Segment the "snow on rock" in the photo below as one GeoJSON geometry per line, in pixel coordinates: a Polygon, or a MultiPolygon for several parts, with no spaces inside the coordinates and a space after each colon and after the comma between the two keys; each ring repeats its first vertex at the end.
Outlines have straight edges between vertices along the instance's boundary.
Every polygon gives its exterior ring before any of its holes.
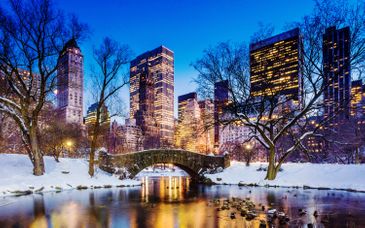
{"type": "Polygon", "coordinates": [[[252,163],[248,167],[242,162],[232,161],[230,167],[226,168],[223,172],[214,174],[207,174],[206,177],[219,184],[239,184],[256,184],[260,186],[271,185],[290,187],[302,187],[304,186],[316,188],[346,189],[350,190],[365,191],[365,164],[357,165],[353,164],[349,165],[339,164],[323,164],[301,163],[286,163],[282,165],[283,171],[279,172],[276,179],[273,181],[269,181],[265,180],[266,171],[256,171],[261,167],[267,167],[268,163],[252,163]]]}
{"type": "Polygon", "coordinates": [[[137,177],[143,177],[148,176],[148,177],[167,176],[172,176],[177,177],[184,176],[188,176],[188,174],[184,171],[181,169],[177,167],[176,167],[173,169],[168,168],[164,169],[156,168],[152,169],[152,168],[145,169],[139,173],[138,172],[137,177]]]}
{"type": "Polygon", "coordinates": [[[84,159],[61,158],[59,163],[56,162],[53,157],[44,157],[46,173],[41,176],[34,176],[32,173],[33,167],[28,156],[15,154],[0,154],[0,195],[10,195],[15,194],[14,191],[25,191],[30,190],[35,191],[42,188],[42,191],[51,191],[75,189],[79,186],[83,186],[90,187],[95,186],[102,187],[105,185],[117,186],[124,185],[141,185],[139,181],[129,179],[121,180],[116,177],[97,168],[95,172],[95,176],[91,178],[88,173],[88,162],[84,159]]]}

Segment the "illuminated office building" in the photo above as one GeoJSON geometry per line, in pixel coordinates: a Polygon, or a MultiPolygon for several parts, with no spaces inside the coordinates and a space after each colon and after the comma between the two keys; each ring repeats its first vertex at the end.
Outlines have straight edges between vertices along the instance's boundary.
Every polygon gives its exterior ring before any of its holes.
{"type": "Polygon", "coordinates": [[[141,127],[144,138],[144,149],[157,148],[164,146],[169,146],[173,144],[174,130],[174,52],[163,46],[142,54],[131,61],[130,72],[130,118],[136,119],[136,124],[141,127]]]}
{"type": "MultiPolygon", "coordinates": [[[[87,115],[85,118],[85,122],[86,126],[91,127],[95,124],[97,117],[97,109],[98,103],[94,103],[89,107],[87,111],[87,115]]],[[[104,104],[102,108],[101,107],[100,121],[99,119],[100,126],[106,126],[106,128],[109,128],[110,124],[110,114],[107,107],[104,104]]]]}
{"type": "Polygon", "coordinates": [[[219,140],[220,138],[219,133],[221,124],[220,122],[225,110],[224,110],[229,101],[229,87],[228,80],[222,80],[224,81],[216,82],[214,85],[214,145],[215,149],[219,149],[219,140]]]}
{"type": "Polygon", "coordinates": [[[202,136],[203,138],[203,148],[198,149],[201,151],[207,152],[205,153],[207,154],[213,151],[214,147],[214,124],[213,126],[214,120],[214,101],[213,103],[210,99],[206,99],[198,102],[201,114],[202,123],[204,127],[205,128],[202,136]]]}
{"type": "Polygon", "coordinates": [[[362,86],[363,88],[362,81],[363,80],[355,80],[357,81],[352,81],[351,86],[351,104],[350,115],[354,117],[363,115],[362,111],[363,101],[362,86]]]}
{"type": "MultiPolygon", "coordinates": [[[[178,121],[181,122],[186,110],[186,107],[191,103],[195,104],[194,108],[195,107],[196,107],[193,111],[197,109],[199,109],[199,107],[197,99],[197,94],[194,92],[190,93],[187,94],[183,95],[182,95],[178,97],[178,121]]],[[[191,104],[190,106],[192,106],[191,104]]]]}
{"type": "Polygon", "coordinates": [[[302,91],[301,58],[301,42],[299,28],[294,29],[255,43],[250,44],[250,69],[251,95],[255,97],[285,95],[297,101],[300,99],[302,91]]]}
{"type": "Polygon", "coordinates": [[[327,86],[324,92],[324,103],[325,105],[324,116],[330,116],[340,111],[342,117],[349,117],[349,110],[351,87],[350,64],[350,31],[349,27],[342,28],[337,30],[335,26],[327,28],[323,37],[323,66],[325,77],[325,82],[327,86]]]}
{"type": "Polygon", "coordinates": [[[200,108],[197,99],[197,95],[194,91],[193,93],[186,94],[178,97],[178,122],[177,127],[175,130],[175,147],[179,148],[197,152],[198,150],[198,145],[200,144],[202,133],[203,133],[200,108]]]}
{"type": "Polygon", "coordinates": [[[57,95],[58,113],[63,121],[70,123],[76,123],[81,125],[83,122],[83,76],[84,78],[83,69],[83,56],[80,49],[77,44],[76,39],[70,39],[65,45],[59,56],[58,60],[57,77],[57,95]]]}

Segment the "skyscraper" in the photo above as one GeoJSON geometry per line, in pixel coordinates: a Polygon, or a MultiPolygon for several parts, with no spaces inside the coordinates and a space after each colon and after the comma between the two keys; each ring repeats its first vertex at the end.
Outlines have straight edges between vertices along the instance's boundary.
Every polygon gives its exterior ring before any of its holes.
{"type": "Polygon", "coordinates": [[[294,29],[255,43],[250,44],[250,69],[251,95],[255,97],[262,96],[268,96],[285,95],[299,101],[301,95],[302,89],[301,60],[301,42],[299,28],[294,29]]]}
{"type": "Polygon", "coordinates": [[[201,143],[201,136],[203,129],[200,109],[197,98],[197,95],[194,91],[193,93],[189,93],[178,97],[178,122],[177,127],[175,130],[175,145],[179,148],[185,149],[196,152],[198,151],[198,147],[201,143]]]}
{"type": "Polygon", "coordinates": [[[193,92],[191,93],[187,93],[189,94],[182,95],[178,97],[178,121],[181,122],[185,111],[188,104],[192,102],[197,104],[194,106],[199,106],[197,102],[197,93],[193,92]]]}
{"type": "Polygon", "coordinates": [[[220,122],[223,115],[224,109],[227,104],[228,104],[229,100],[229,87],[228,80],[225,80],[217,82],[214,85],[214,145],[215,149],[219,149],[219,133],[221,124],[220,122]]]}
{"type": "Polygon", "coordinates": [[[68,123],[76,123],[81,125],[83,121],[83,56],[80,49],[77,44],[76,39],[70,39],[65,45],[59,56],[58,60],[57,79],[57,97],[58,111],[61,119],[68,123]]]}
{"type": "MultiPolygon", "coordinates": [[[[87,111],[87,115],[85,118],[85,125],[92,128],[96,121],[97,117],[97,111],[98,103],[94,103],[89,107],[87,111]]],[[[104,104],[101,108],[100,118],[99,122],[102,127],[109,128],[110,124],[110,114],[107,107],[104,104]]]]}
{"type": "Polygon", "coordinates": [[[362,89],[363,85],[362,84],[362,80],[360,79],[361,80],[352,81],[351,86],[351,100],[350,105],[351,103],[350,110],[350,115],[353,117],[358,117],[362,115],[362,104],[363,98],[362,89]]]}
{"type": "Polygon", "coordinates": [[[156,148],[173,144],[174,128],[174,52],[163,46],[142,54],[131,61],[130,72],[130,117],[136,120],[137,126],[140,126],[144,135],[144,149],[156,148]]]}
{"type": "Polygon", "coordinates": [[[325,107],[324,112],[324,116],[330,116],[340,111],[342,117],[348,117],[350,112],[349,110],[351,85],[350,66],[350,31],[349,27],[342,28],[337,30],[335,26],[327,28],[323,37],[323,64],[325,80],[327,86],[324,92],[324,101],[325,107]]]}

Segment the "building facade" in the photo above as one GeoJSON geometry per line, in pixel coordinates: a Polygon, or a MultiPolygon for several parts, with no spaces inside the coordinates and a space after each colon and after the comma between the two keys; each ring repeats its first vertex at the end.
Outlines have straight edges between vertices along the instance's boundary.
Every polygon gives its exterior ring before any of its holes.
{"type": "Polygon", "coordinates": [[[140,128],[136,124],[136,119],[126,119],[124,125],[119,124],[115,121],[112,123],[110,131],[109,140],[109,149],[110,153],[116,154],[120,154],[134,152],[143,150],[143,136],[140,128]]]}
{"type": "Polygon", "coordinates": [[[178,148],[184,149],[197,152],[198,150],[198,145],[200,144],[201,134],[203,134],[203,129],[200,109],[197,98],[197,95],[194,91],[193,93],[189,93],[178,97],[178,122],[177,127],[175,130],[175,146],[178,148]]]}
{"type": "Polygon", "coordinates": [[[351,117],[361,117],[363,114],[364,116],[363,109],[363,105],[364,99],[362,89],[363,89],[362,80],[351,81],[351,90],[350,113],[351,117]]]}
{"type": "Polygon", "coordinates": [[[199,150],[199,151],[203,151],[207,154],[208,154],[214,151],[214,103],[213,101],[209,99],[204,99],[206,100],[202,100],[198,101],[201,114],[202,123],[204,128],[204,131],[202,136],[203,138],[203,144],[199,150]]]}
{"type": "MultiPolygon", "coordinates": [[[[97,111],[98,103],[94,103],[89,107],[87,111],[87,115],[85,118],[85,124],[88,128],[93,127],[97,119],[97,111]]],[[[101,126],[105,128],[109,128],[110,124],[110,114],[108,110],[107,106],[103,105],[102,109],[101,107],[100,120],[99,119],[100,126],[101,126]]]]}
{"type": "Polygon", "coordinates": [[[68,123],[76,123],[81,125],[83,122],[83,80],[84,76],[83,67],[83,56],[80,49],[77,44],[76,39],[70,39],[65,45],[59,56],[58,60],[57,79],[57,106],[59,115],[62,120],[68,123]]]}
{"type": "Polygon", "coordinates": [[[251,94],[253,97],[285,95],[290,97],[295,100],[299,101],[302,93],[303,78],[301,72],[301,58],[301,46],[302,44],[299,29],[297,28],[255,43],[250,43],[250,72],[251,94]]]}
{"type": "Polygon", "coordinates": [[[144,149],[166,147],[173,145],[174,131],[174,52],[163,46],[160,47],[142,54],[131,61],[130,72],[130,117],[136,120],[136,125],[140,127],[144,136],[144,149]]]}
{"type": "Polygon", "coordinates": [[[350,113],[349,105],[350,106],[351,81],[350,68],[350,29],[347,27],[340,29],[336,29],[336,26],[327,28],[323,37],[323,65],[326,87],[324,94],[324,116],[327,117],[340,112],[342,117],[348,117],[350,113]]]}
{"type": "Polygon", "coordinates": [[[195,105],[199,108],[198,106],[197,93],[193,92],[191,93],[187,93],[189,94],[182,95],[178,97],[178,121],[181,122],[183,118],[183,114],[185,113],[186,107],[190,104],[188,103],[197,104],[195,105]]]}
{"type": "Polygon", "coordinates": [[[229,100],[229,85],[228,80],[223,80],[225,81],[216,82],[214,85],[214,147],[217,153],[219,146],[219,139],[220,139],[219,135],[221,123],[221,119],[224,114],[225,108],[228,104],[229,100]]]}

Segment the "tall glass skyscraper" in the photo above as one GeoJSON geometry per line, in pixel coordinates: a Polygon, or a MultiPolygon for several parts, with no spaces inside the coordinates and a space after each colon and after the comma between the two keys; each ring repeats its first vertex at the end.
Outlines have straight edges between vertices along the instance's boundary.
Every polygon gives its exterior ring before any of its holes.
{"type": "Polygon", "coordinates": [[[131,61],[130,72],[130,117],[136,120],[136,124],[141,127],[144,138],[144,149],[164,147],[173,145],[174,129],[174,53],[163,45],[153,50],[141,54],[131,61]]]}
{"type": "Polygon", "coordinates": [[[251,95],[255,97],[264,96],[270,96],[285,95],[290,97],[295,100],[299,101],[301,95],[302,89],[301,60],[301,42],[299,28],[294,29],[255,43],[250,44],[250,69],[251,95]]]}
{"type": "Polygon", "coordinates": [[[330,116],[340,111],[342,117],[348,117],[350,112],[350,99],[351,87],[350,64],[350,29],[347,27],[340,29],[336,29],[336,26],[327,28],[323,37],[323,65],[325,80],[327,86],[324,92],[324,101],[325,105],[324,114],[326,116],[330,116]]]}

